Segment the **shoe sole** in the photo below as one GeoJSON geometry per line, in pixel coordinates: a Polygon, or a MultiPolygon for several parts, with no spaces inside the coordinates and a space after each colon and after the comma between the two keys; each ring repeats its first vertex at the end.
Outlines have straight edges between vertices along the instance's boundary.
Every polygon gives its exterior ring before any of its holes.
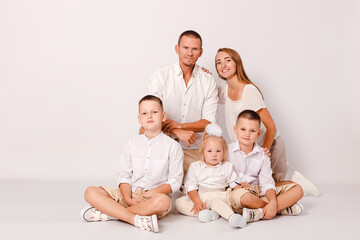
{"type": "Polygon", "coordinates": [[[235,228],[239,227],[242,228],[243,226],[242,227],[243,217],[241,215],[237,214],[233,214],[232,217],[231,215],[228,221],[229,223],[232,227],[237,227],[235,228]]]}
{"type": "Polygon", "coordinates": [[[204,210],[203,210],[199,212],[198,217],[199,221],[205,223],[207,223],[218,219],[219,218],[219,214],[212,210],[206,210],[208,209],[204,210]]]}
{"type": "Polygon", "coordinates": [[[85,214],[90,210],[94,208],[95,207],[86,207],[82,209],[80,215],[82,219],[88,222],[95,222],[93,221],[88,220],[85,218],[85,214]]]}
{"type": "Polygon", "coordinates": [[[302,213],[304,209],[303,205],[299,203],[296,203],[296,204],[300,209],[299,214],[298,212],[295,216],[302,214],[302,213]]]}
{"type": "Polygon", "coordinates": [[[153,224],[153,232],[155,233],[159,232],[159,229],[158,225],[157,216],[155,215],[151,215],[151,219],[153,224]]]}
{"type": "MultiPolygon", "coordinates": [[[[80,215],[82,219],[88,222],[102,222],[102,220],[89,220],[85,218],[85,214],[92,209],[96,209],[94,207],[90,206],[91,207],[86,207],[81,210],[80,215]]],[[[118,219],[112,218],[109,216],[109,219],[106,221],[118,221],[118,219]]]]}
{"type": "Polygon", "coordinates": [[[242,220],[239,226],[240,228],[244,228],[246,226],[248,217],[249,215],[248,210],[247,208],[243,208],[243,211],[242,220]]]}
{"type": "Polygon", "coordinates": [[[291,178],[291,181],[298,183],[301,187],[301,184],[298,182],[302,182],[304,187],[304,192],[306,192],[316,197],[320,197],[320,192],[316,186],[309,180],[305,177],[299,172],[295,170],[291,178]],[[309,189],[307,190],[309,191],[305,191],[305,189],[309,189]],[[296,181],[297,180],[299,181],[296,181]]]}

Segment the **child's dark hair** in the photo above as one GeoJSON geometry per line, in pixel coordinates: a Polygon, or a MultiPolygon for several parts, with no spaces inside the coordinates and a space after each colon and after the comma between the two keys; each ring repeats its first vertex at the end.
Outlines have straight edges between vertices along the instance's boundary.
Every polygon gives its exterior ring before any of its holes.
{"type": "Polygon", "coordinates": [[[163,104],[161,99],[153,95],[148,95],[144,96],[144,97],[140,99],[139,103],[139,107],[140,105],[143,101],[147,101],[150,100],[158,102],[161,107],[162,111],[163,109],[163,104]]]}
{"type": "Polygon", "coordinates": [[[237,122],[236,120],[237,123],[240,118],[244,118],[250,120],[254,120],[259,122],[260,125],[261,123],[261,119],[259,115],[255,111],[251,110],[245,110],[240,113],[239,114],[237,118],[237,122]]]}

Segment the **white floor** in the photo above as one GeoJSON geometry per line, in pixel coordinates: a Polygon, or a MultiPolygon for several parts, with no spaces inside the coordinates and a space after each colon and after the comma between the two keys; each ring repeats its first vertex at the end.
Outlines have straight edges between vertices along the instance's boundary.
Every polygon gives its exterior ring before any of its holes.
{"type": "MultiPolygon", "coordinates": [[[[305,214],[298,216],[279,216],[269,221],[262,221],[248,224],[245,229],[234,229],[223,219],[205,224],[200,222],[195,218],[180,215],[174,211],[167,217],[159,221],[160,233],[156,234],[142,231],[128,224],[118,221],[89,223],[83,221],[80,217],[80,211],[86,204],[82,197],[86,186],[94,184],[93,182],[73,182],[67,181],[47,182],[0,181],[0,204],[1,208],[0,215],[0,239],[65,239],[181,239],[258,239],[335,239],[339,240],[359,239],[360,222],[359,218],[360,184],[346,185],[318,185],[323,195],[319,197],[304,197],[301,201],[305,208],[305,214]]],[[[97,183],[101,185],[109,185],[109,183],[97,183]]]]}

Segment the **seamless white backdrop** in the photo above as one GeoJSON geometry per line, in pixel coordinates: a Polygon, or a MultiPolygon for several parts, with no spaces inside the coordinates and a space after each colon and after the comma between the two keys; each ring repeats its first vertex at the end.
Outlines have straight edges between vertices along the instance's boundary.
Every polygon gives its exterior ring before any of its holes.
{"type": "MultiPolygon", "coordinates": [[[[0,1],[0,179],[42,179],[46,180],[67,179],[111,179],[115,182],[119,158],[122,148],[129,138],[137,134],[139,126],[137,120],[137,102],[142,96],[147,81],[154,70],[177,60],[174,48],[179,34],[188,29],[194,29],[202,35],[204,52],[198,63],[206,67],[218,78],[214,66],[214,57],[219,47],[230,47],[235,49],[241,54],[247,74],[262,90],[265,100],[279,130],[286,142],[291,169],[298,169],[316,183],[329,182],[360,182],[359,171],[360,167],[358,150],[360,129],[358,124],[360,119],[359,105],[360,75],[360,33],[360,4],[356,1],[325,0],[269,1],[241,1],[237,0],[213,1],[166,1],[68,0],[58,1],[36,0],[18,0],[14,1],[0,1]]],[[[219,123],[223,123],[223,107],[218,107],[219,123]]]]}

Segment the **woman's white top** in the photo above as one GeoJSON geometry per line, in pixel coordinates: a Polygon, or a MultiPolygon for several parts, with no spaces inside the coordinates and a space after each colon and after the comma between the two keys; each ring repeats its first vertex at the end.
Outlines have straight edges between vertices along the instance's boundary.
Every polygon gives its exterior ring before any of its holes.
{"type": "MultiPolygon", "coordinates": [[[[225,121],[227,133],[229,137],[231,142],[238,141],[234,132],[234,128],[238,114],[244,110],[250,110],[257,111],[263,108],[267,108],[261,94],[257,88],[253,84],[248,84],[244,86],[242,97],[240,100],[236,101],[231,100],[228,96],[228,84],[220,84],[219,89],[219,103],[225,103],[225,121]]],[[[262,147],[265,138],[266,128],[262,122],[260,127],[261,133],[260,137],[258,138],[257,143],[262,147]]],[[[276,131],[274,139],[275,139],[279,136],[279,132],[276,131]]]]}

